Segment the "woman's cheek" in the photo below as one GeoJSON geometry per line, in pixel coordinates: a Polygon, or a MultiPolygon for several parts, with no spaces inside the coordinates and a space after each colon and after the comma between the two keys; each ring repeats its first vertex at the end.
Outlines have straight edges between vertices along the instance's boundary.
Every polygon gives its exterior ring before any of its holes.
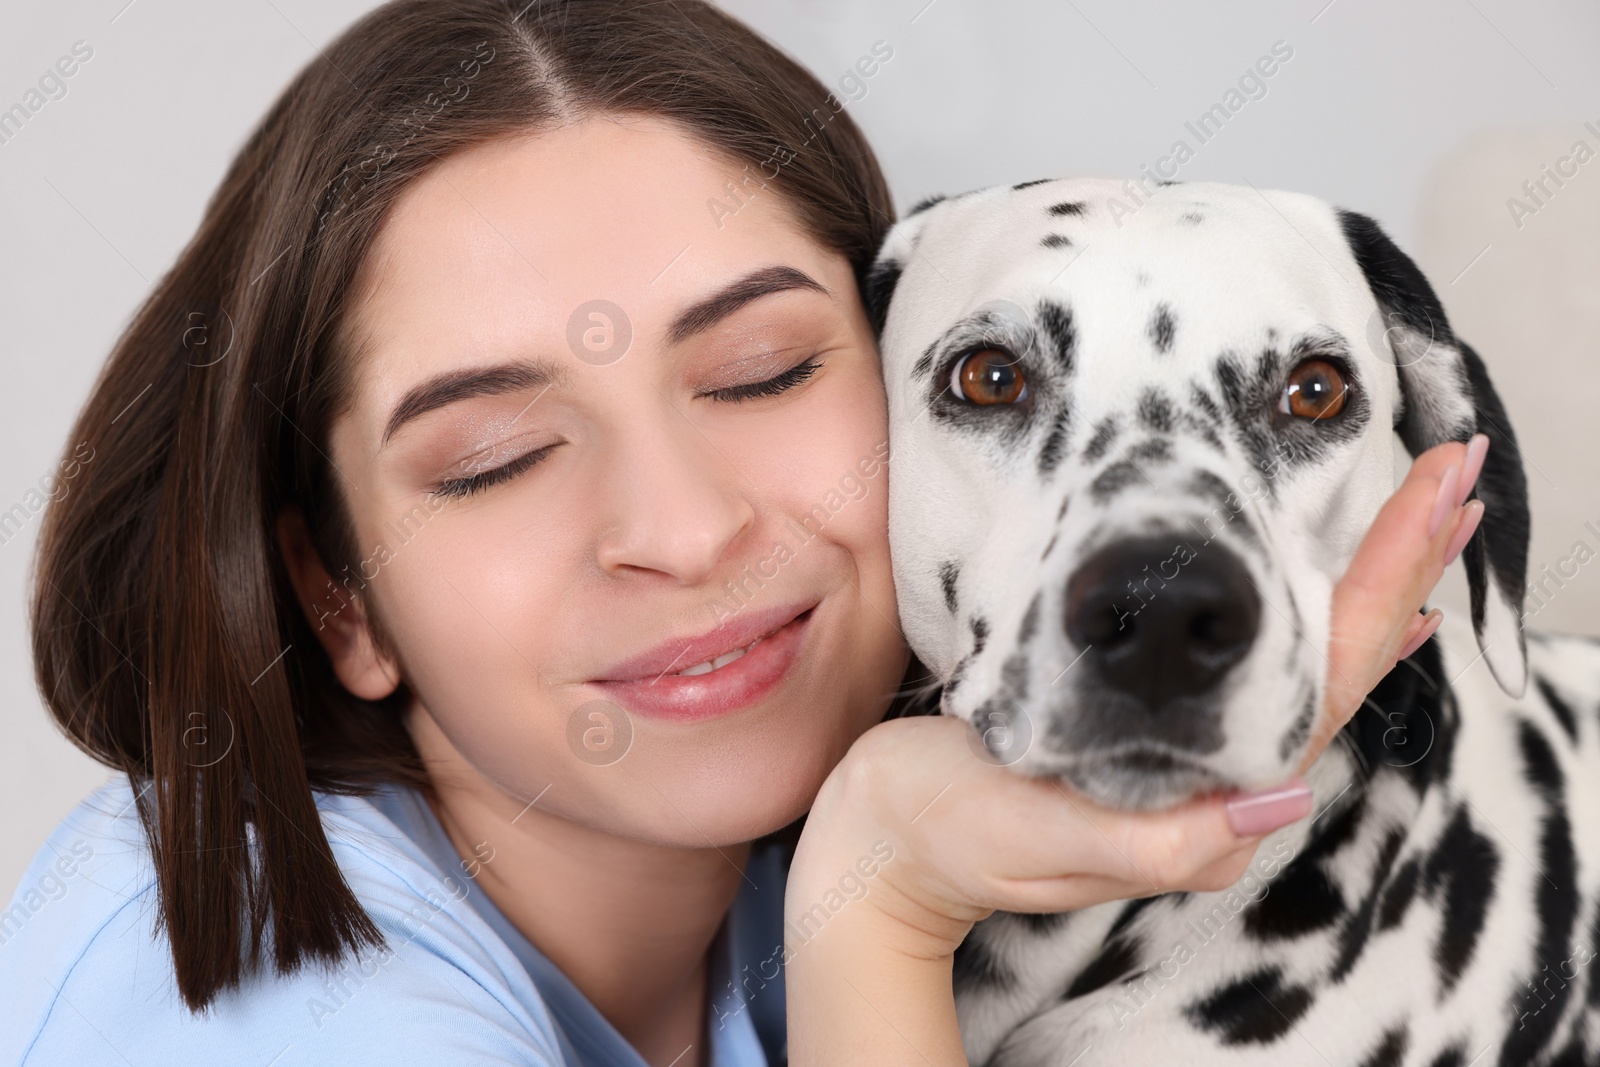
{"type": "Polygon", "coordinates": [[[436,702],[452,703],[463,698],[457,689],[469,689],[478,705],[527,700],[522,689],[537,688],[539,673],[530,667],[541,649],[550,648],[548,631],[559,596],[562,550],[539,531],[519,530],[505,509],[441,517],[399,549],[376,581],[383,587],[375,593],[413,686],[421,694],[434,693],[436,702]]]}

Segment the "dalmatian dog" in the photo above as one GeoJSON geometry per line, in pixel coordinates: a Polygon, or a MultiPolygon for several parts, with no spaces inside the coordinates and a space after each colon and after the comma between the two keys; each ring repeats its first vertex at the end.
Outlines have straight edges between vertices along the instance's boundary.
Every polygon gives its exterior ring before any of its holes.
{"type": "Polygon", "coordinates": [[[1371,219],[1301,194],[1206,183],[1170,183],[1131,203],[1124,182],[1065,178],[988,189],[922,203],[893,228],[866,280],[867,309],[879,333],[891,415],[890,537],[900,616],[912,648],[938,679],[937,710],[973,722],[979,753],[1024,774],[1054,776],[1103,805],[1152,809],[1216,788],[1266,788],[1295,774],[1323,696],[1332,589],[1397,480],[1395,435],[1411,454],[1482,430],[1492,442],[1475,490],[1487,512],[1462,554],[1471,596],[1471,632],[1453,619],[1391,672],[1309,770],[1313,814],[1266,837],[1245,876],[1225,892],[1174,892],[1051,915],[998,913],[978,924],[956,956],[956,999],[968,1060],[979,1065],[1539,1065],[1600,1063],[1600,741],[1600,642],[1522,630],[1528,531],[1527,487],[1513,431],[1478,354],[1456,336],[1424,275],[1371,219]]]}

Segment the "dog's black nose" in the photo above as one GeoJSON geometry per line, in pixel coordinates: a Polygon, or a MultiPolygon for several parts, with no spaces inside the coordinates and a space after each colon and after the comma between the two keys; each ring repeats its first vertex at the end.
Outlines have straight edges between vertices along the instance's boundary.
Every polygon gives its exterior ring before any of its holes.
{"type": "Polygon", "coordinates": [[[1067,587],[1065,621],[1067,635],[1106,684],[1139,700],[1148,710],[1157,711],[1176,698],[1204,693],[1246,654],[1257,632],[1261,601],[1241,559],[1215,542],[1195,550],[1162,538],[1141,538],[1115,543],[1096,552],[1070,576],[1067,587]]]}

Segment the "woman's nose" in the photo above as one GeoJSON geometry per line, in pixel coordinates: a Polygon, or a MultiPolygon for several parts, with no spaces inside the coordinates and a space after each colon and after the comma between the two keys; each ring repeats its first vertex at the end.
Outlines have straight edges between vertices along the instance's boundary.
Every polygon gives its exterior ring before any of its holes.
{"type": "Polygon", "coordinates": [[[603,494],[604,525],[597,546],[598,563],[608,574],[631,568],[665,573],[688,586],[710,579],[741,534],[755,523],[756,511],[749,498],[750,483],[683,413],[668,409],[649,429],[635,422],[631,432],[619,437],[597,491],[603,494]]]}

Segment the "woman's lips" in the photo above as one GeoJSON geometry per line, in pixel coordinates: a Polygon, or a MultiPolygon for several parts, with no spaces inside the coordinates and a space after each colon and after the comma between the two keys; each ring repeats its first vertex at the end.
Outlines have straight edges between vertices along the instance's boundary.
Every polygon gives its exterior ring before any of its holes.
{"type": "Polygon", "coordinates": [[[630,713],[681,722],[692,722],[724,715],[756,703],[774,690],[787,675],[800,654],[815,609],[811,607],[752,646],[743,655],[710,672],[688,675],[664,673],[652,678],[594,681],[590,683],[630,713]]]}

